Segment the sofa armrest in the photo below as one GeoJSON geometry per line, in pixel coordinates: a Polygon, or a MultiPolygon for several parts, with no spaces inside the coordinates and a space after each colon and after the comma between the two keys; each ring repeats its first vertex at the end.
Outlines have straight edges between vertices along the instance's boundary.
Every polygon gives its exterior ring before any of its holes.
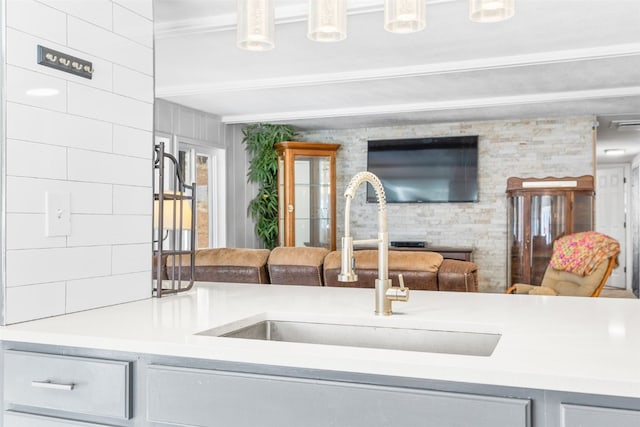
{"type": "Polygon", "coordinates": [[[438,271],[438,290],[443,291],[474,292],[478,292],[477,264],[465,261],[448,259],[444,259],[438,271]]]}

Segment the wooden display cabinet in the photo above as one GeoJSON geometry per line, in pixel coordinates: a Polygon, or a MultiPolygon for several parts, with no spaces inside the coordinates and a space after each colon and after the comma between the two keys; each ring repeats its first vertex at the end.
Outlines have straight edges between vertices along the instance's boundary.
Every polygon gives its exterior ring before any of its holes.
{"type": "Polygon", "coordinates": [[[508,178],[507,186],[508,210],[508,250],[507,287],[517,283],[522,283],[536,285],[540,284],[551,257],[553,243],[557,238],[572,233],[592,230],[594,225],[594,176],[587,175],[582,177],[546,178],[508,178]]]}
{"type": "Polygon", "coordinates": [[[278,154],[279,246],[300,246],[323,247],[333,251],[336,247],[336,200],[335,167],[336,151],[340,148],[340,144],[332,144],[288,141],[275,144],[278,154]]]}

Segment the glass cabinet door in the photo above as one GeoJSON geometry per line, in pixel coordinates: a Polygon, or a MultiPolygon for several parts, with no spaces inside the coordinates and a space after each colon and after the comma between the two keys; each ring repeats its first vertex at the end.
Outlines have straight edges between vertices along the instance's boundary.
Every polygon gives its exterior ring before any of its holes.
{"type": "Polygon", "coordinates": [[[323,144],[296,142],[277,143],[279,154],[279,185],[278,189],[279,199],[279,241],[281,246],[301,246],[324,247],[330,250],[335,250],[335,152],[339,146],[338,144],[323,144]]]}
{"type": "Polygon", "coordinates": [[[330,247],[330,181],[330,157],[296,155],[294,161],[295,189],[294,201],[295,223],[294,229],[295,241],[295,246],[330,247]]]}
{"type": "Polygon", "coordinates": [[[530,243],[531,247],[530,254],[531,258],[530,267],[530,284],[540,284],[552,255],[553,242],[557,238],[567,234],[567,221],[566,210],[567,198],[563,195],[533,195],[531,198],[531,207],[530,211],[531,217],[531,238],[530,243]]]}
{"type": "Polygon", "coordinates": [[[507,269],[507,287],[517,283],[540,285],[552,255],[554,241],[564,235],[593,229],[593,177],[589,175],[579,177],[549,178],[526,178],[510,177],[507,182],[508,246],[507,269]]]}

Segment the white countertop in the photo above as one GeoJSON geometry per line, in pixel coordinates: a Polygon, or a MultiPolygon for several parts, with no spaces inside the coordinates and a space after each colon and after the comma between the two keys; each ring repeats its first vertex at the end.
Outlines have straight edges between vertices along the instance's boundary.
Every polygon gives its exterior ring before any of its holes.
{"type": "Polygon", "coordinates": [[[200,283],[191,292],[157,299],[150,299],[9,326],[0,328],[1,340],[208,359],[452,381],[623,396],[640,398],[640,301],[631,299],[607,299],[413,291],[409,303],[395,302],[393,316],[381,317],[373,315],[374,291],[370,289],[200,283]],[[405,327],[499,333],[503,334],[493,354],[487,357],[372,349],[201,336],[193,334],[224,324],[265,313],[289,319],[338,321],[405,327]]]}

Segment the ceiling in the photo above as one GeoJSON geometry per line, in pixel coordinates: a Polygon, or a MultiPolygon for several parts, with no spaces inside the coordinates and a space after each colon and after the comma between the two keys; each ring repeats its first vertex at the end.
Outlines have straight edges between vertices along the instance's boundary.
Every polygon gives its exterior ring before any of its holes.
{"type": "Polygon", "coordinates": [[[598,160],[604,148],[626,148],[626,155],[609,161],[627,161],[640,152],[640,131],[609,129],[609,121],[623,119],[640,120],[640,0],[516,0],[516,15],[508,21],[492,24],[479,24],[468,21],[468,0],[427,0],[427,28],[419,33],[398,35],[383,30],[383,0],[349,0],[348,37],[340,43],[319,43],[306,39],[306,0],[276,0],[276,48],[266,52],[243,51],[235,46],[236,0],[154,0],[156,33],[156,97],[219,115],[224,123],[277,122],[292,124],[300,129],[352,128],[422,123],[582,115],[598,116],[598,160]]]}

